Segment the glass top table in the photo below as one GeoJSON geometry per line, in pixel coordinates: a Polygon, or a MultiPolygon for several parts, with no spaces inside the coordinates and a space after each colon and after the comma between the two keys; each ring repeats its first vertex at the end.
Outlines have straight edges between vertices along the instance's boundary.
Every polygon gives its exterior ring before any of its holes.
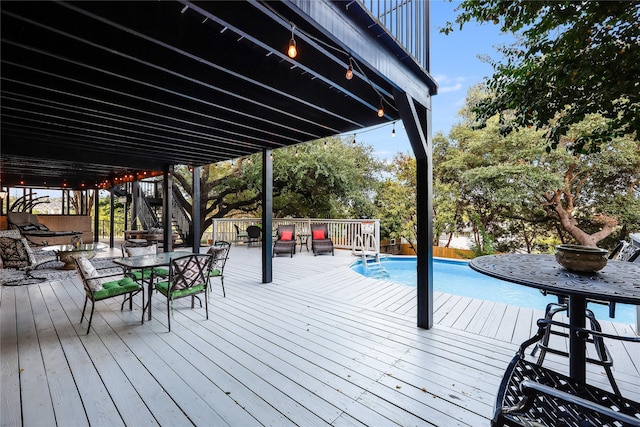
{"type": "Polygon", "coordinates": [[[43,247],[42,250],[55,252],[58,259],[64,263],[61,269],[71,270],[75,268],[73,261],[73,258],[78,257],[83,257],[90,259],[96,255],[96,251],[104,249],[108,247],[105,243],[97,242],[90,243],[85,243],[78,245],[69,244],[53,245],[43,247]]]}
{"type": "MultiPolygon", "coordinates": [[[[141,270],[150,269],[153,271],[154,268],[161,267],[167,267],[171,265],[171,261],[174,259],[186,256],[196,255],[195,253],[183,251],[178,251],[174,252],[166,252],[155,254],[116,258],[112,260],[115,264],[120,265],[129,269],[137,269],[141,270]]],[[[154,280],[153,272],[147,283],[148,287],[148,295],[149,297],[146,305],[143,309],[143,322],[144,320],[144,312],[148,310],[148,319],[151,320],[152,316],[152,311],[151,296],[154,283],[154,280]]]]}

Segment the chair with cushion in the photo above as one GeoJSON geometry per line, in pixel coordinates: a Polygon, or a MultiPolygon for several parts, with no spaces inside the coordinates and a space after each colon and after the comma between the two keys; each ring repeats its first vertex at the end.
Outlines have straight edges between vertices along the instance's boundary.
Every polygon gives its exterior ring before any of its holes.
{"type": "Polygon", "coordinates": [[[315,256],[321,253],[330,253],[334,256],[334,248],[333,241],[329,237],[328,228],[328,224],[311,224],[312,250],[315,256]]]}
{"type": "MultiPolygon", "coordinates": [[[[92,306],[88,322],[87,335],[90,331],[96,301],[104,300],[122,295],[127,296],[121,305],[121,311],[128,299],[130,311],[132,308],[132,297],[141,291],[142,287],[131,278],[125,275],[123,270],[115,272],[106,272],[102,268],[103,274],[100,273],[86,257],[74,257],[73,260],[78,274],[83,284],[85,292],[85,300],[82,311],[81,324],[84,319],[87,302],[91,301],[92,306]]],[[[145,307],[144,294],[142,291],[142,307],[145,307]]],[[[108,267],[110,270],[114,267],[108,267]]]]}
{"type": "Polygon", "coordinates": [[[220,278],[223,292],[223,297],[226,297],[224,285],[224,270],[231,244],[226,241],[217,241],[214,245],[209,248],[208,252],[211,256],[210,263],[207,272],[207,277],[210,285],[211,278],[220,278]]]}
{"type": "Polygon", "coordinates": [[[277,228],[277,234],[276,239],[274,243],[272,256],[275,257],[276,254],[284,253],[289,254],[291,258],[295,252],[296,244],[295,225],[279,225],[277,228]]]}
{"type": "Polygon", "coordinates": [[[55,254],[49,252],[40,256],[35,254],[26,240],[16,228],[11,230],[0,230],[0,257],[4,268],[13,268],[23,270],[25,274],[18,280],[2,283],[6,285],[21,283],[19,284],[24,284],[28,280],[43,281],[47,278],[35,277],[31,272],[41,265],[58,260],[55,254]]]}
{"type": "Polygon", "coordinates": [[[232,225],[234,226],[236,232],[236,236],[234,242],[237,247],[238,243],[243,243],[247,241],[248,235],[246,232],[241,232],[239,226],[236,224],[232,225]]]}
{"type": "MultiPolygon", "coordinates": [[[[186,297],[191,297],[191,308],[194,308],[195,300],[199,294],[204,294],[206,318],[208,319],[208,282],[207,273],[211,259],[211,255],[207,254],[194,254],[173,259],[170,266],[168,280],[156,283],[156,290],[167,298],[167,305],[168,328],[171,332],[171,319],[175,300],[186,297]]],[[[199,304],[202,305],[201,299],[199,304]]]]}
{"type": "MultiPolygon", "coordinates": [[[[137,282],[142,283],[146,280],[165,278],[170,274],[168,268],[156,267],[157,268],[140,270],[128,271],[127,274],[134,278],[137,282]]],[[[123,257],[128,257],[150,255],[157,255],[157,246],[155,243],[144,246],[137,244],[132,245],[128,242],[124,242],[121,246],[123,257]]]]}
{"type": "Polygon", "coordinates": [[[248,226],[246,230],[247,234],[247,248],[248,248],[253,244],[261,245],[261,228],[257,226],[253,225],[250,226],[248,226]]]}
{"type": "Polygon", "coordinates": [[[508,366],[498,392],[491,426],[640,426],[640,404],[622,396],[618,390],[613,393],[574,379],[534,362],[528,361],[524,358],[527,347],[541,339],[552,325],[570,330],[574,334],[579,334],[593,341],[608,339],[640,343],[640,337],[625,337],[607,334],[589,329],[575,328],[569,325],[541,318],[538,322],[538,331],[536,335],[524,342],[508,366]]]}

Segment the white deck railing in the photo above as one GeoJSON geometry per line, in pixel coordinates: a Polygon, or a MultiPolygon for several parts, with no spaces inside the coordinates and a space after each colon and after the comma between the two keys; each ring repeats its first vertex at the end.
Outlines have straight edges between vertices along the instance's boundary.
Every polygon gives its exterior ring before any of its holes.
{"type": "MultiPolygon", "coordinates": [[[[379,219],[367,219],[363,220],[353,219],[328,219],[294,218],[279,219],[273,218],[273,233],[275,233],[278,225],[293,224],[296,226],[296,235],[303,234],[310,235],[310,224],[328,224],[329,235],[333,242],[336,249],[353,249],[354,242],[357,240],[357,236],[362,236],[362,225],[373,223],[374,227],[373,237],[377,243],[377,247],[380,247],[380,223],[379,219]]],[[[249,225],[260,225],[262,219],[258,218],[224,218],[222,219],[214,219],[211,235],[212,241],[223,240],[238,243],[244,240],[237,235],[235,225],[243,233],[249,225]]]]}

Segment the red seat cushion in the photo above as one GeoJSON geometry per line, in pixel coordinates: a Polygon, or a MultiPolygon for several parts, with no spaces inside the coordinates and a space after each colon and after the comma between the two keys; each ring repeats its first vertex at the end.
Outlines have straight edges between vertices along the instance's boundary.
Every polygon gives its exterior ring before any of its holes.
{"type": "Polygon", "coordinates": [[[315,240],[320,240],[325,239],[325,234],[323,230],[313,230],[312,234],[312,238],[315,240]]]}
{"type": "Polygon", "coordinates": [[[291,231],[282,231],[281,234],[280,240],[287,241],[288,241],[292,240],[293,234],[293,232],[291,231]]]}

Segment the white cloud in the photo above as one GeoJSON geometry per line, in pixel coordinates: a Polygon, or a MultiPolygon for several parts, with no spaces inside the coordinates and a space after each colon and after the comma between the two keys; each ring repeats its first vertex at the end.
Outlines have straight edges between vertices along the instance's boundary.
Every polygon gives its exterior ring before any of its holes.
{"type": "Polygon", "coordinates": [[[463,86],[462,83],[456,83],[456,84],[448,86],[440,86],[438,89],[438,93],[442,93],[453,92],[461,90],[463,86]]]}

